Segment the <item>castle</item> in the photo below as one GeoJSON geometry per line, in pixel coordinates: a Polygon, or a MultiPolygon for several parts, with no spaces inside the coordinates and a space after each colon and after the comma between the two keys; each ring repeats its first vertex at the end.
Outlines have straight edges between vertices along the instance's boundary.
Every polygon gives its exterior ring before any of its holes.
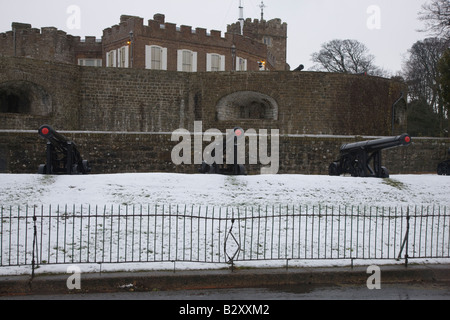
{"type": "MultiPolygon", "coordinates": [[[[181,127],[193,132],[195,121],[202,121],[204,130],[215,128],[223,132],[238,126],[245,130],[278,129],[280,133],[280,173],[326,174],[330,163],[335,161],[342,143],[357,140],[362,136],[384,136],[401,134],[406,131],[406,84],[397,80],[362,75],[316,72],[290,71],[286,61],[287,25],[279,20],[245,20],[242,29],[240,23],[230,24],[224,37],[218,32],[167,23],[163,14],[157,14],[145,25],[142,18],[122,15],[120,25],[105,29],[101,40],[89,37],[83,40],[51,27],[36,29],[27,24],[13,23],[13,30],[0,35],[0,172],[34,173],[41,162],[45,145],[36,130],[46,123],[76,142],[85,159],[89,160],[93,173],[150,172],[198,172],[196,167],[175,166],[171,160],[171,150],[178,143],[171,140],[171,133],[181,127]]],[[[391,152],[386,163],[392,173],[419,172],[432,172],[449,146],[449,140],[440,141],[416,140],[414,146],[391,152]]],[[[259,168],[249,168],[249,172],[259,172],[259,168]]]]}
{"type": "Polygon", "coordinates": [[[79,37],[75,37],[53,27],[45,27],[40,30],[23,23],[12,23],[12,31],[0,34],[0,56],[8,56],[23,57],[67,63],[83,66],[111,67],[189,72],[286,70],[290,67],[286,64],[287,24],[278,19],[263,21],[247,19],[244,24],[243,35],[238,23],[228,26],[228,31],[223,38],[220,31],[212,30],[208,32],[203,28],[197,28],[165,22],[165,14],[157,14],[145,25],[142,17],[122,15],[119,24],[105,29],[101,40],[94,37],[86,37],[83,41],[79,37]]]}

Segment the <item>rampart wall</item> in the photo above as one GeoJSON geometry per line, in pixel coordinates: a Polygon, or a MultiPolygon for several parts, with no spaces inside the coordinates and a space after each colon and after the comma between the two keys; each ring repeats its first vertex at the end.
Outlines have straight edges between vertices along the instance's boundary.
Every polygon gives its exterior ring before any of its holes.
{"type": "MultiPolygon", "coordinates": [[[[194,121],[203,121],[204,129],[215,128],[223,130],[237,126],[247,129],[279,129],[281,134],[371,135],[376,136],[391,135],[394,120],[394,133],[402,133],[406,128],[406,119],[392,114],[392,105],[407,88],[402,82],[376,77],[313,72],[237,72],[187,73],[164,71],[85,67],[30,59],[3,57],[0,61],[0,100],[5,105],[27,95],[25,100],[0,109],[0,129],[34,130],[44,123],[54,126],[57,130],[142,132],[171,132],[179,128],[193,129],[194,121]],[[261,114],[255,117],[246,110],[256,106],[277,113],[271,116],[261,114]],[[245,100],[226,99],[238,92],[246,92],[245,100]],[[242,116],[219,117],[218,115],[233,114],[232,108],[240,110],[242,116]],[[44,109],[48,112],[35,112],[44,109]]],[[[406,105],[396,110],[396,114],[406,114],[406,105]]]]}
{"type": "MultiPolygon", "coordinates": [[[[200,166],[195,164],[175,166],[171,158],[172,149],[179,143],[171,141],[171,133],[131,133],[109,132],[62,132],[66,137],[75,141],[84,159],[88,160],[92,168],[92,174],[107,174],[153,172],[180,173],[190,174],[197,173],[200,166]]],[[[375,137],[327,136],[289,135],[280,137],[280,147],[279,174],[316,174],[327,175],[330,163],[338,159],[339,149],[342,144],[373,138],[375,137]]],[[[383,165],[387,167],[391,174],[403,174],[426,173],[436,174],[437,165],[447,159],[447,151],[450,147],[450,139],[428,138],[413,138],[413,145],[383,151],[383,165]]],[[[37,131],[10,131],[0,130],[0,173],[36,173],[39,165],[45,163],[46,151],[46,141],[38,136],[37,131]]],[[[250,175],[260,174],[260,165],[245,165],[250,175]]],[[[203,148],[210,144],[205,142],[203,148]]]]}
{"type": "MultiPolygon", "coordinates": [[[[194,121],[202,121],[203,132],[215,127],[223,132],[238,126],[247,129],[278,129],[280,134],[280,173],[327,174],[329,164],[338,158],[340,144],[362,139],[359,136],[386,136],[403,133],[406,129],[406,122],[402,116],[402,106],[392,114],[392,105],[405,89],[405,84],[392,80],[364,76],[306,72],[254,72],[182,73],[178,72],[85,67],[31,59],[1,57],[0,65],[0,172],[35,173],[39,164],[45,162],[45,141],[38,136],[37,131],[42,124],[49,124],[75,141],[84,157],[90,161],[94,173],[151,172],[197,173],[198,165],[175,166],[171,159],[171,151],[177,143],[171,141],[171,132],[182,127],[193,133],[194,121]],[[258,108],[266,110],[255,114],[258,108]]],[[[450,143],[449,139],[416,139],[413,146],[386,151],[384,163],[392,173],[404,173],[435,172],[437,164],[445,159],[450,143]]],[[[259,173],[258,167],[248,166],[251,174],[259,173]]]]}

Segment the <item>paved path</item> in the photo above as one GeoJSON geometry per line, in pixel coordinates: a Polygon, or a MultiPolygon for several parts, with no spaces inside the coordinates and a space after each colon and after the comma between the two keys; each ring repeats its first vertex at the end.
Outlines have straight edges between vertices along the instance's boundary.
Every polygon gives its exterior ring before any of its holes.
{"type": "Polygon", "coordinates": [[[286,299],[291,294],[302,294],[312,287],[317,294],[319,289],[325,287],[329,288],[329,293],[339,296],[343,289],[351,296],[361,297],[361,293],[367,293],[367,295],[385,293],[393,296],[400,285],[416,285],[415,289],[435,287],[436,296],[448,297],[447,287],[450,282],[450,265],[409,265],[406,269],[402,264],[393,266],[381,266],[379,270],[379,278],[374,278],[375,273],[369,272],[367,267],[302,268],[276,269],[253,269],[223,270],[168,272],[144,272],[122,273],[44,275],[37,276],[30,282],[30,276],[8,276],[0,277],[0,297],[27,295],[41,296],[51,294],[55,295],[97,293],[155,293],[155,298],[163,292],[180,291],[217,293],[221,289],[275,288],[275,291],[259,291],[255,289],[254,294],[258,293],[263,295],[271,292],[275,299],[280,292],[286,299]],[[368,290],[368,283],[373,284],[380,283],[381,290],[368,290]]]}

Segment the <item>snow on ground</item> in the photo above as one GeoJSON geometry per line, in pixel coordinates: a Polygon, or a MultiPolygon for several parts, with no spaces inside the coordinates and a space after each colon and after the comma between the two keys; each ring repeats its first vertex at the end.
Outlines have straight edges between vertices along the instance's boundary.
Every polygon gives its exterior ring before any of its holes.
{"type": "MultiPolygon", "coordinates": [[[[185,205],[225,207],[249,207],[286,205],[317,206],[367,206],[396,208],[410,206],[431,206],[450,207],[450,177],[433,175],[394,175],[387,179],[340,177],[309,175],[280,175],[238,176],[170,174],[160,173],[63,176],[49,176],[33,174],[0,174],[0,207],[6,208],[19,206],[80,205],[86,206],[137,205],[185,205]]],[[[191,269],[216,268],[210,264],[176,262],[170,263],[102,264],[82,265],[82,272],[114,271],[191,269]]],[[[349,261],[302,261],[289,261],[289,266],[323,266],[348,265],[349,261]]],[[[30,274],[30,265],[20,267],[0,267],[0,274],[30,274]]],[[[282,261],[250,262],[244,265],[260,267],[279,267],[287,263],[282,261]]],[[[46,265],[39,268],[36,272],[66,272],[67,265],[46,265]]],[[[437,259],[434,263],[448,263],[448,259],[437,259]]],[[[430,259],[417,261],[419,263],[433,263],[430,259]]],[[[387,263],[404,263],[393,260],[387,263]]],[[[386,263],[386,260],[375,263],[386,263]]],[[[224,267],[222,263],[218,268],[224,267]]]]}
{"type": "Polygon", "coordinates": [[[154,173],[144,173],[140,174],[126,174],[71,176],[57,176],[4,174],[0,174],[0,204],[4,207],[14,206],[53,205],[136,205],[161,204],[229,206],[304,205],[363,206],[397,207],[410,205],[443,206],[450,206],[450,178],[445,176],[429,175],[394,175],[387,179],[341,177],[309,175],[272,175],[250,176],[195,175],[154,173]]]}

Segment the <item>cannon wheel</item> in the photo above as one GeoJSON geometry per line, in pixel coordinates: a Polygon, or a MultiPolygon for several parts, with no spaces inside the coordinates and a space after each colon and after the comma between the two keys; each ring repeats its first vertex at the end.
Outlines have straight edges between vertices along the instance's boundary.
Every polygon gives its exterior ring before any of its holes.
{"type": "Polygon", "coordinates": [[[200,169],[199,167],[199,172],[204,174],[208,172],[209,172],[209,165],[208,165],[204,162],[202,162],[200,169]]]}
{"type": "Polygon", "coordinates": [[[74,164],[72,167],[72,169],[71,174],[75,175],[76,174],[81,174],[82,172],[79,167],[78,164],[74,164]]]}
{"type": "Polygon", "coordinates": [[[45,164],[41,164],[40,166],[39,164],[38,170],[38,174],[45,174],[46,172],[46,166],[45,164]]]}
{"type": "Polygon", "coordinates": [[[83,174],[87,174],[91,172],[91,168],[90,168],[88,160],[83,160],[82,163],[82,168],[83,174]]]}
{"type": "Polygon", "coordinates": [[[245,169],[244,165],[239,165],[238,169],[239,167],[238,174],[241,175],[247,175],[246,169],[245,169]]]}
{"type": "Polygon", "coordinates": [[[199,173],[206,174],[216,174],[220,173],[220,171],[218,167],[215,163],[212,165],[207,164],[205,161],[203,161],[201,166],[199,169],[199,173]]]}
{"type": "Polygon", "coordinates": [[[437,171],[438,175],[442,175],[447,176],[445,175],[450,175],[450,169],[449,167],[450,163],[445,162],[438,164],[438,168],[437,171]]]}
{"type": "Polygon", "coordinates": [[[340,176],[340,172],[339,165],[337,162],[334,162],[330,164],[328,171],[330,176],[340,176]]]}
{"type": "Polygon", "coordinates": [[[388,178],[390,177],[389,172],[387,168],[383,166],[382,168],[381,166],[381,174],[380,172],[381,178],[388,178]]]}

